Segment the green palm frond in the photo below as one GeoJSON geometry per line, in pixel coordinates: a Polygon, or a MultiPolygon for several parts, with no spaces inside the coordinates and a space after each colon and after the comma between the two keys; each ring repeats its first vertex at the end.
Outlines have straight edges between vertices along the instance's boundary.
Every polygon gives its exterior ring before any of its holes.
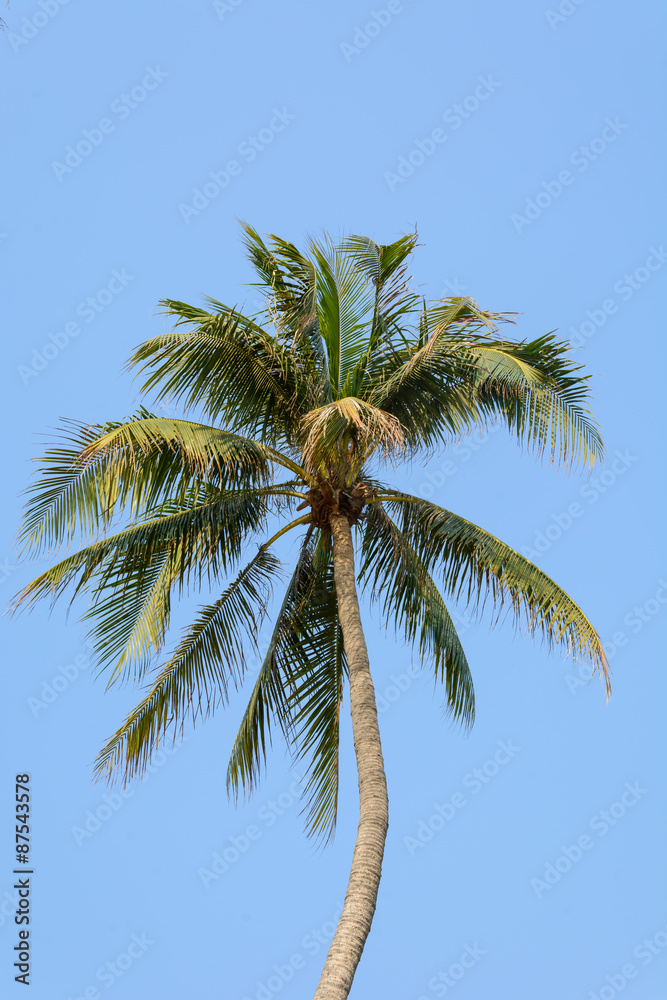
{"type": "Polygon", "coordinates": [[[364,588],[379,605],[386,628],[402,628],[406,641],[417,646],[420,658],[432,660],[436,679],[445,683],[447,709],[452,717],[467,727],[471,727],[474,720],[474,688],[469,666],[452,618],[437,587],[422,561],[406,537],[386,513],[382,503],[374,503],[368,506],[363,533],[359,579],[364,588]]]}
{"type": "Polygon", "coordinates": [[[341,245],[342,252],[349,256],[355,266],[372,284],[375,290],[373,326],[369,340],[369,355],[379,346],[389,341],[392,335],[401,331],[400,323],[417,309],[420,298],[411,290],[407,276],[407,262],[417,244],[417,233],[412,233],[386,245],[380,245],[366,236],[348,236],[341,245]]]}
{"type": "Polygon", "coordinates": [[[321,534],[313,556],[313,571],[315,578],[306,606],[299,613],[300,626],[295,637],[299,645],[299,656],[294,656],[295,668],[290,679],[292,687],[288,709],[292,722],[292,752],[295,759],[305,765],[304,789],[307,834],[325,843],[331,839],[335,831],[338,809],[340,729],[340,711],[344,686],[348,672],[336,599],[330,536],[321,534]]]}
{"type": "Polygon", "coordinates": [[[236,797],[242,789],[249,793],[257,784],[270,740],[272,722],[277,722],[286,737],[294,760],[305,766],[303,795],[306,799],[306,829],[309,835],[327,841],[333,834],[337,818],[338,796],[339,714],[347,668],[337,610],[329,536],[311,532],[306,534],[295,570],[276,620],[272,636],[231,754],[228,771],[228,788],[236,797]]]}
{"type": "MultiPolygon", "coordinates": [[[[149,456],[153,459],[166,453],[176,468],[180,465],[205,480],[223,488],[241,485],[255,485],[268,481],[272,461],[276,461],[276,453],[254,440],[208,425],[182,419],[157,417],[145,410],[131,420],[109,427],[102,427],[98,438],[81,453],[82,461],[89,461],[102,456],[106,458],[120,454],[127,454],[131,460],[139,456],[149,456]]],[[[162,493],[170,495],[174,485],[170,482],[168,488],[160,487],[162,493]]],[[[142,506],[151,506],[149,501],[142,506]]]]}
{"type": "Polygon", "coordinates": [[[185,631],[181,641],[167,663],[162,667],[146,695],[98,755],[95,766],[97,776],[113,780],[121,776],[127,781],[145,769],[152,753],[166,737],[170,725],[174,734],[183,728],[187,717],[194,723],[198,716],[207,717],[219,702],[227,703],[230,684],[236,687],[242,682],[247,666],[244,645],[257,653],[257,632],[265,612],[271,586],[280,571],[280,562],[264,548],[258,552],[213,605],[203,608],[196,622],[185,631]]]}
{"type": "Polygon", "coordinates": [[[473,331],[492,326],[503,317],[482,311],[471,298],[453,298],[441,302],[430,310],[425,307],[420,316],[418,329],[410,334],[406,330],[391,351],[379,352],[368,370],[371,382],[367,398],[372,404],[392,414],[399,420],[410,448],[428,450],[439,444],[457,439],[479,423],[484,423],[488,416],[474,392],[474,364],[461,370],[461,357],[466,349],[473,331]]]}
{"type": "Polygon", "coordinates": [[[488,408],[491,413],[505,420],[510,430],[515,433],[519,442],[566,465],[581,463],[589,467],[603,458],[604,450],[599,430],[591,415],[589,377],[581,374],[583,367],[566,358],[570,344],[557,340],[551,333],[530,342],[508,343],[488,348],[481,344],[474,349],[474,362],[478,370],[476,389],[478,397],[488,408]]]}
{"type": "Polygon", "coordinates": [[[566,464],[584,463],[589,466],[602,457],[602,441],[589,409],[590,386],[588,378],[579,374],[582,369],[565,356],[569,345],[548,335],[534,341],[510,342],[482,332],[508,320],[508,315],[485,312],[470,298],[452,298],[423,311],[419,337],[381,363],[372,373],[375,384],[369,398],[375,405],[397,416],[411,445],[429,448],[440,442],[446,442],[495,417],[500,417],[526,446],[566,464]]]}
{"type": "Polygon", "coordinates": [[[416,233],[402,237],[390,245],[379,245],[367,237],[355,235],[346,238],[341,245],[341,250],[348,256],[355,266],[373,284],[375,297],[373,317],[365,352],[358,360],[353,371],[348,377],[350,395],[361,394],[367,370],[388,349],[392,352],[391,341],[394,336],[404,337],[401,326],[417,308],[420,298],[410,289],[406,263],[413,251],[417,240],[416,233]]]}
{"type": "Polygon", "coordinates": [[[311,251],[318,267],[317,310],[319,330],[325,345],[332,394],[334,399],[349,392],[348,378],[367,350],[374,311],[375,294],[365,274],[359,270],[349,256],[329,242],[322,244],[311,242],[311,251]]]}
{"type": "Polygon", "coordinates": [[[113,677],[129,666],[132,659],[138,657],[135,668],[140,672],[147,667],[150,647],[160,649],[169,617],[169,592],[177,584],[180,590],[214,581],[238,561],[248,535],[261,529],[267,520],[266,498],[251,491],[237,494],[219,493],[213,501],[184,510],[177,504],[173,512],[149,521],[140,522],[80,550],[44,572],[21,591],[15,599],[15,607],[29,606],[41,598],[50,597],[53,603],[70,585],[74,585],[72,600],[83,590],[91,592],[92,602],[85,617],[95,623],[88,635],[101,663],[114,665],[113,677]]]}
{"type": "Polygon", "coordinates": [[[181,560],[180,546],[163,548],[148,562],[135,563],[134,567],[111,563],[95,591],[90,608],[82,617],[82,621],[93,621],[86,638],[94,650],[99,661],[114,665],[106,686],[118,680],[126,680],[133,669],[134,681],[144,674],[163,645],[170,618],[172,588],[178,579],[178,567],[181,560]]]}
{"type": "Polygon", "coordinates": [[[244,234],[243,241],[251,261],[261,279],[259,286],[268,296],[270,300],[266,318],[275,318],[277,331],[292,348],[299,346],[302,360],[314,380],[320,382],[325,398],[329,398],[329,385],[326,368],[326,357],[319,331],[317,305],[318,273],[313,262],[299,252],[294,245],[273,235],[269,237],[272,249],[268,248],[257,232],[249,225],[242,223],[244,234]]]}
{"type": "Polygon", "coordinates": [[[291,676],[298,666],[292,659],[292,654],[298,659],[303,656],[297,637],[300,613],[307,604],[315,584],[311,546],[312,530],[308,530],[302,544],[298,561],[277,616],[267,651],[261,666],[231,752],[227,773],[227,788],[236,798],[242,790],[250,794],[258,782],[271,737],[271,722],[275,719],[288,739],[292,723],[290,704],[291,676]]]}
{"type": "Polygon", "coordinates": [[[292,442],[301,415],[310,405],[313,394],[319,399],[317,388],[294,356],[277,339],[251,320],[234,309],[209,299],[216,312],[208,312],[171,299],[161,302],[168,315],[177,317],[175,328],[171,332],[155,337],[138,347],[128,362],[146,375],[141,391],[153,392],[158,402],[173,400],[187,407],[201,407],[210,420],[222,419],[230,431],[241,430],[272,445],[292,442]]]}
{"type": "Polygon", "coordinates": [[[50,447],[41,458],[36,480],[23,491],[28,496],[19,538],[26,549],[36,553],[71,539],[80,531],[86,537],[94,536],[100,527],[112,519],[118,494],[111,492],[104,470],[100,473],[94,462],[82,462],[81,454],[99,436],[99,427],[68,420],[64,422],[63,439],[72,446],[50,447]]]}
{"type": "Polygon", "coordinates": [[[293,471],[301,469],[293,462],[252,440],[196,422],[157,417],[141,409],[134,419],[100,425],[88,425],[65,420],[61,434],[62,444],[48,449],[41,458],[37,476],[25,492],[28,497],[20,538],[25,548],[36,552],[73,539],[79,534],[84,538],[97,537],[126,507],[133,518],[152,509],[168,498],[174,500],[185,495],[197,482],[212,483],[220,487],[258,485],[269,480],[273,464],[281,464],[293,471]]]}
{"type": "Polygon", "coordinates": [[[403,493],[383,498],[383,504],[400,517],[400,528],[429,572],[436,570],[441,574],[446,591],[456,599],[465,601],[474,611],[481,610],[488,596],[498,613],[507,602],[517,624],[524,623],[530,632],[539,632],[548,643],[562,645],[577,658],[588,660],[604,679],[608,695],[610,691],[608,664],[599,636],[578,605],[541,570],[524,557],[491,534],[451,512],[421,499],[403,493]]]}
{"type": "Polygon", "coordinates": [[[404,265],[412,254],[417,243],[417,233],[405,235],[390,245],[379,245],[369,238],[361,235],[352,235],[345,238],[340,245],[341,250],[351,258],[356,266],[377,288],[383,289],[398,273],[403,281],[405,272],[404,265]]]}
{"type": "Polygon", "coordinates": [[[334,606],[333,615],[329,616],[313,644],[321,655],[312,659],[311,669],[299,671],[293,679],[294,727],[295,758],[306,762],[308,768],[304,784],[304,796],[307,800],[305,825],[308,835],[326,843],[332,838],[335,831],[338,812],[340,734],[340,711],[347,668],[344,652],[342,634],[334,606]]]}

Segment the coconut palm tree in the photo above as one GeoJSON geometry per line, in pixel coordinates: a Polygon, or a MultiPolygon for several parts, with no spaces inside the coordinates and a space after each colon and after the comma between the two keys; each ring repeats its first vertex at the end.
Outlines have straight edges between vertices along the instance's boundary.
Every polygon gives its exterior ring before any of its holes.
{"type": "Polygon", "coordinates": [[[599,636],[577,605],[544,573],[497,538],[451,511],[393,487],[379,477],[383,467],[417,454],[427,457],[492,419],[502,421],[521,444],[557,462],[592,464],[603,452],[600,437],[587,408],[588,378],[566,357],[567,345],[548,335],[521,343],[499,337],[498,326],[510,317],[486,312],[467,296],[426,303],[410,290],[406,269],[417,235],[382,246],[363,236],[309,242],[307,254],[274,235],[265,241],[246,225],[243,238],[267,307],[251,316],[210,299],[205,310],[167,299],[163,304],[176,326],[139,346],[129,364],[139,368],[156,407],[171,399],[194,418],[168,418],[143,409],[127,420],[99,425],[64,424],[62,441],[47,451],[30,488],[22,538],[34,552],[75,540],[88,543],[37,578],[18,595],[18,604],[88,591],[89,637],[110,681],[151,677],[144,697],[101,751],[95,769],[103,779],[130,778],[143,772],[159,743],[227,702],[230,688],[242,685],[281,567],[273,546],[284,533],[301,530],[300,552],[275,617],[272,635],[231,750],[227,779],[231,795],[252,791],[262,772],[273,727],[279,726],[295,759],[303,762],[306,829],[326,841],[335,827],[338,799],[339,719],[344,690],[348,688],[359,783],[360,819],[345,903],[315,996],[317,1000],[347,998],[373,918],[388,823],[388,802],[374,691],[358,599],[358,586],[378,605],[384,620],[414,645],[442,685],[451,716],[468,727],[474,719],[474,693],[470,670],[445,600],[461,600],[477,611],[486,602],[592,664],[610,684],[599,636]],[[161,666],[155,659],[165,645],[173,596],[203,586],[218,590],[161,666]],[[247,552],[252,537],[263,539],[255,552],[247,552]]]}

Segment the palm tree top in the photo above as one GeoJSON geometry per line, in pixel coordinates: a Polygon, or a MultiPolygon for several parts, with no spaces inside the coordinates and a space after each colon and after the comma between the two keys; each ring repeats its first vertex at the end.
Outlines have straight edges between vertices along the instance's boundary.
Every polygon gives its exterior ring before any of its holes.
{"type": "Polygon", "coordinates": [[[363,236],[349,236],[336,246],[328,236],[322,242],[310,241],[307,255],[275,235],[265,242],[255,230],[244,224],[244,242],[267,302],[264,311],[250,318],[214,300],[208,300],[210,312],[167,299],[161,304],[176,320],[175,330],[147,341],[134,354],[129,364],[145,373],[144,391],[154,391],[158,401],[179,400],[186,406],[201,406],[209,419],[221,419],[226,427],[297,452],[309,473],[315,474],[327,453],[346,447],[367,458],[374,452],[432,452],[490,418],[502,417],[521,442],[555,460],[591,464],[602,455],[601,439],[588,410],[589,378],[566,356],[569,345],[548,334],[531,341],[516,342],[497,336],[497,327],[512,317],[483,310],[470,297],[454,297],[427,304],[411,289],[406,268],[418,238],[412,233],[384,247],[363,236]],[[227,343],[226,354],[220,352],[220,339],[227,343]]]}
{"type": "Polygon", "coordinates": [[[253,788],[265,757],[273,722],[281,728],[296,757],[305,761],[309,829],[326,836],[332,831],[337,809],[339,714],[347,673],[334,580],[330,517],[342,513],[355,528],[359,554],[358,583],[443,682],[448,709],[465,725],[474,719],[474,695],[470,670],[446,602],[453,598],[480,610],[487,599],[497,610],[503,605],[529,629],[591,661],[608,683],[607,664],[598,635],[579,607],[543,572],[498,539],[451,511],[404,493],[379,478],[383,465],[446,448],[480,424],[500,420],[521,445],[560,464],[590,466],[602,456],[602,441],[589,409],[590,381],[552,333],[521,342],[499,337],[498,328],[512,317],[483,310],[471,297],[454,297],[427,303],[412,290],[406,269],[418,237],[411,233],[386,246],[361,236],[310,241],[305,253],[275,235],[265,239],[244,223],[244,242],[266,304],[253,316],[209,298],[206,310],[168,299],[162,303],[175,326],[139,346],[130,359],[155,407],[174,401],[195,419],[167,418],[144,408],[128,419],[94,426],[65,422],[62,442],[46,451],[28,495],[22,538],[32,552],[76,541],[83,546],[41,575],[18,595],[17,604],[88,591],[91,641],[112,682],[154,670],[144,698],[102,750],[96,768],[105,779],[141,773],[158,743],[190,721],[213,712],[248,675],[248,656],[257,651],[258,626],[282,570],[272,545],[287,530],[302,530],[301,549],[230,756],[229,789],[253,788]],[[216,599],[204,608],[162,666],[155,663],[166,642],[172,599],[189,587],[215,589],[216,599]],[[248,541],[259,538],[260,548],[245,566],[248,541]]]}

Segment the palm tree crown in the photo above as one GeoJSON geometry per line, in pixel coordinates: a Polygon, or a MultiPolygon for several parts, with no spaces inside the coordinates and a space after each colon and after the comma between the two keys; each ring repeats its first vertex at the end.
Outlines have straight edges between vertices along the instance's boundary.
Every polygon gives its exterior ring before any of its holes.
{"type": "Polygon", "coordinates": [[[302,528],[300,551],[231,752],[227,782],[232,793],[252,789],[259,776],[273,725],[279,725],[295,757],[304,761],[308,830],[326,838],[335,827],[338,793],[339,714],[348,671],[335,586],[331,516],[342,513],[354,527],[359,558],[356,580],[443,682],[448,710],[466,726],[474,719],[474,695],[470,669],[444,599],[462,600],[477,609],[488,599],[546,638],[591,661],[609,683],[601,641],[582,611],[551,579],[513,549],[457,514],[398,490],[379,478],[382,467],[406,456],[432,454],[490,419],[502,421],[521,444],[560,463],[590,465],[602,455],[601,440],[588,410],[589,381],[567,357],[567,345],[550,334],[521,343],[498,337],[498,326],[510,317],[484,311],[469,297],[450,298],[427,304],[410,289],[405,269],[417,239],[411,234],[383,247],[362,236],[309,243],[307,255],[275,235],[265,241],[248,225],[243,239],[266,300],[265,309],[253,317],[210,299],[206,310],[169,300],[163,302],[176,327],[142,344],[131,358],[158,406],[171,399],[202,419],[167,418],[141,408],[131,419],[99,425],[64,424],[62,441],[44,454],[29,496],[22,537],[28,548],[37,551],[77,539],[86,544],[25,587],[17,603],[89,591],[90,641],[113,681],[151,675],[145,695],[97,757],[97,773],[107,779],[141,773],[158,743],[190,721],[211,713],[246,678],[249,652],[258,655],[257,634],[282,567],[271,547],[285,531],[302,528]],[[173,596],[201,586],[219,589],[161,666],[154,661],[165,645],[173,596]],[[253,535],[261,545],[243,568],[240,561],[253,535]],[[286,520],[268,539],[276,514],[286,520]]]}

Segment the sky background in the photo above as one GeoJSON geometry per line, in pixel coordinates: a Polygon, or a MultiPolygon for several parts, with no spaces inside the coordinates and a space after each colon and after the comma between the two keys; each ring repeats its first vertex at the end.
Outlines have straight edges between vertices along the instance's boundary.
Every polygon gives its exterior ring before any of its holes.
{"type": "MultiPolygon", "coordinates": [[[[516,337],[534,337],[556,328],[581,346],[576,355],[594,376],[595,406],[609,458],[591,477],[566,474],[523,453],[502,431],[479,437],[399,476],[402,484],[469,518],[528,554],[583,606],[607,644],[615,693],[607,706],[598,680],[585,684],[569,660],[505,626],[491,631],[489,618],[461,629],[477,687],[477,722],[468,736],[448,724],[426,668],[364,609],[389,782],[390,826],[378,910],[351,996],[397,1000],[539,996],[541,1000],[656,999],[667,980],[664,826],[664,631],[667,596],[660,447],[663,442],[664,320],[659,298],[667,273],[664,189],[664,5],[656,2],[481,3],[232,0],[228,3],[20,1],[11,0],[2,43],[3,205],[0,221],[5,337],[2,395],[5,445],[0,584],[3,604],[46,563],[20,565],[13,543],[31,463],[61,416],[97,422],[124,417],[137,405],[137,385],[122,367],[133,347],[164,328],[156,303],[165,296],[199,304],[203,295],[250,307],[252,274],[240,246],[238,218],[300,244],[307,234],[358,232],[385,244],[418,227],[412,274],[426,298],[465,293],[490,310],[519,312],[516,337]],[[453,819],[428,824],[459,793],[453,819]]],[[[252,802],[236,808],[225,797],[226,760],[243,706],[242,695],[197,730],[124,798],[92,783],[90,762],[141,694],[96,680],[75,606],[1,619],[4,668],[0,677],[0,993],[23,996],[13,977],[13,775],[30,771],[33,797],[33,994],[40,1000],[178,998],[253,1000],[308,998],[315,989],[346,882],[357,822],[357,792],[349,724],[345,723],[340,821],[334,846],[319,852],[305,838],[288,759],[277,741],[266,778],[252,802]],[[226,871],[213,872],[215,854],[231,860],[226,871]]],[[[173,618],[175,635],[198,604],[196,597],[173,618]]],[[[296,541],[280,551],[293,559],[296,541]]]]}

